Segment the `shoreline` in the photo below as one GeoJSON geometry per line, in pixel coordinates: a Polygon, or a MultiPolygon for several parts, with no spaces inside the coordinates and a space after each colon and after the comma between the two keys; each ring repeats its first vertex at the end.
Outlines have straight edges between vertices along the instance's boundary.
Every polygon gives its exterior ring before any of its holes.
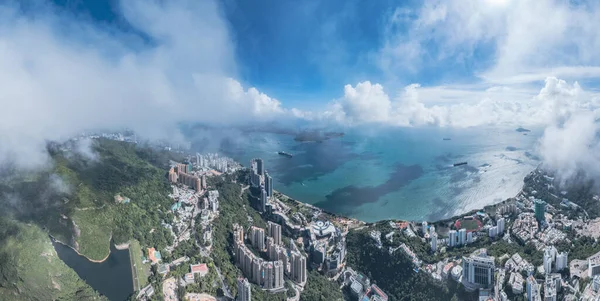
{"type": "MultiPolygon", "coordinates": [[[[371,222],[367,222],[360,219],[348,216],[337,214],[326,210],[317,206],[307,203],[301,201],[291,197],[278,190],[273,191],[278,192],[281,196],[286,197],[288,201],[292,201],[306,207],[313,209],[320,210],[321,212],[334,217],[341,217],[364,223],[367,225],[377,224],[377,223],[389,221],[402,222],[420,222],[416,220],[393,219],[395,218],[383,219],[371,222]]],[[[524,191],[522,186],[514,196],[506,198],[501,201],[492,203],[479,208],[469,210],[459,213],[454,213],[454,215],[449,217],[433,221],[426,221],[429,223],[435,223],[446,222],[466,215],[472,212],[482,211],[489,207],[493,207],[503,203],[519,195],[524,191]]],[[[528,176],[539,169],[540,165],[539,165],[527,174],[528,176]]],[[[522,179],[524,185],[525,178],[522,179]]]]}
{"type": "MultiPolygon", "coordinates": [[[[55,242],[59,243],[66,247],[70,248],[78,254],[78,255],[83,257],[89,261],[95,263],[102,263],[108,259],[112,253],[110,249],[110,244],[109,247],[109,251],[107,256],[100,260],[94,259],[92,259],[85,255],[81,253],[73,247],[71,245],[67,244],[56,238],[50,234],[48,234],[52,241],[55,242]]],[[[113,244],[117,250],[125,250],[129,249],[129,242],[126,243],[117,245],[118,244],[113,244]]],[[[110,239],[112,240],[112,236],[110,239]]]]}

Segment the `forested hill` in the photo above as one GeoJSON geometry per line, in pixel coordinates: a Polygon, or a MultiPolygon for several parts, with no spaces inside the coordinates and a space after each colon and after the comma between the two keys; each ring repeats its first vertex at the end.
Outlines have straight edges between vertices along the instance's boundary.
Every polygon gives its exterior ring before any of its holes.
{"type": "Polygon", "coordinates": [[[165,178],[165,165],[173,152],[157,151],[147,147],[139,147],[134,144],[104,139],[93,140],[92,148],[87,155],[57,147],[48,148],[53,160],[53,168],[35,174],[12,179],[10,183],[4,183],[0,188],[5,203],[14,217],[18,220],[37,224],[59,240],[70,245],[90,259],[101,260],[109,254],[109,242],[111,238],[116,243],[126,242],[133,237],[145,245],[153,245],[160,248],[166,246],[169,233],[163,228],[150,231],[163,220],[169,220],[173,218],[168,209],[171,203],[168,197],[170,188],[165,178]],[[118,203],[116,196],[130,199],[130,203],[118,203]]]}
{"type": "Polygon", "coordinates": [[[0,178],[0,205],[4,208],[0,213],[0,300],[50,300],[54,299],[75,300],[98,299],[98,295],[57,257],[51,244],[48,234],[73,247],[89,259],[102,260],[108,256],[111,238],[116,243],[126,242],[133,238],[139,240],[142,244],[164,248],[170,235],[165,228],[159,227],[161,220],[173,219],[169,209],[171,202],[168,196],[170,188],[164,177],[169,158],[179,160],[174,153],[107,139],[96,139],[86,153],[69,150],[77,148],[54,145],[47,147],[53,161],[50,168],[27,174],[12,173],[10,177],[0,178]],[[130,199],[128,203],[118,203],[116,195],[130,199]]]}

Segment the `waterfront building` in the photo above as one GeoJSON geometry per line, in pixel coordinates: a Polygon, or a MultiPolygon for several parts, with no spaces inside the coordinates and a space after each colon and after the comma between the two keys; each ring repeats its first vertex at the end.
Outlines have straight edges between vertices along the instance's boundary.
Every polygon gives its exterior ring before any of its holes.
{"type": "Polygon", "coordinates": [[[274,244],[278,245],[282,245],[281,225],[269,221],[268,224],[268,233],[269,237],[272,237],[274,241],[274,244]]]}
{"type": "Polygon", "coordinates": [[[436,226],[433,225],[429,226],[429,232],[430,236],[434,234],[435,232],[435,227],[436,226]]]}
{"type": "Polygon", "coordinates": [[[457,231],[455,230],[451,230],[449,231],[448,246],[450,247],[454,247],[456,245],[457,239],[457,231]]]}
{"type": "Polygon", "coordinates": [[[267,173],[269,172],[265,172],[265,188],[268,197],[272,197],[273,193],[273,182],[272,177],[267,173]]]}
{"type": "Polygon", "coordinates": [[[259,187],[260,185],[260,177],[256,172],[254,169],[251,173],[250,178],[252,187],[259,187]]]}
{"type": "Polygon", "coordinates": [[[466,229],[460,229],[458,232],[458,245],[465,245],[466,243],[466,229]]]}
{"type": "Polygon", "coordinates": [[[425,221],[423,221],[421,227],[422,227],[421,230],[423,235],[425,235],[428,231],[428,223],[425,221]]]}
{"type": "Polygon", "coordinates": [[[237,282],[237,286],[238,294],[236,300],[237,301],[251,301],[251,286],[247,279],[245,278],[238,278],[237,282]]]}
{"type": "Polygon", "coordinates": [[[534,208],[535,216],[536,220],[540,223],[544,221],[545,219],[544,215],[545,213],[546,204],[544,201],[537,199],[534,202],[534,208]]]}
{"type": "Polygon", "coordinates": [[[256,161],[256,170],[259,176],[263,176],[264,174],[264,167],[263,160],[261,158],[257,158],[256,161]]]}
{"type": "Polygon", "coordinates": [[[261,191],[259,209],[259,211],[262,213],[266,212],[266,207],[268,200],[268,198],[266,190],[263,188],[262,187],[261,191]]]}
{"type": "Polygon", "coordinates": [[[495,268],[494,257],[489,256],[485,253],[481,253],[481,254],[463,258],[462,274],[465,287],[469,289],[480,288],[488,288],[494,285],[494,274],[495,268]]]}

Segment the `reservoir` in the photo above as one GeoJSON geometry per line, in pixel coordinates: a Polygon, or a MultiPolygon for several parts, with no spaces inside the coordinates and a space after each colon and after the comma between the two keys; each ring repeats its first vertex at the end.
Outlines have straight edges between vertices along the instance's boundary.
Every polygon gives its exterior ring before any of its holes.
{"type": "Polygon", "coordinates": [[[60,259],[71,268],[85,281],[94,289],[112,301],[119,301],[126,300],[133,292],[133,282],[130,261],[129,250],[117,250],[111,242],[110,256],[104,261],[100,263],[91,262],[86,258],[78,254],[72,249],[60,243],[53,241],[53,245],[60,259]]]}

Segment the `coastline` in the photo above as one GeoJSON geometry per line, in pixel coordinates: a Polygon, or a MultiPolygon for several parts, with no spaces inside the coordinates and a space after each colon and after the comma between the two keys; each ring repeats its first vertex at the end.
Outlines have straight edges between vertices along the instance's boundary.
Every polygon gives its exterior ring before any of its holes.
{"type": "MultiPolygon", "coordinates": [[[[364,225],[371,225],[376,224],[382,222],[392,221],[399,222],[420,222],[415,220],[389,219],[384,219],[371,222],[367,222],[357,218],[351,217],[330,212],[324,209],[314,205],[300,201],[285,194],[277,190],[273,190],[282,196],[287,198],[288,201],[292,201],[300,205],[313,209],[320,210],[321,212],[334,217],[340,217],[361,222],[366,224],[364,225]]],[[[491,204],[482,207],[469,210],[458,213],[454,213],[454,215],[450,217],[433,221],[426,221],[429,223],[437,223],[450,221],[463,216],[480,211],[485,210],[490,207],[494,207],[507,201],[517,196],[523,192],[523,186],[517,193],[513,196],[491,204]]],[[[529,175],[539,169],[540,165],[528,173],[529,175]]],[[[525,178],[522,179],[524,185],[525,178]]]]}

